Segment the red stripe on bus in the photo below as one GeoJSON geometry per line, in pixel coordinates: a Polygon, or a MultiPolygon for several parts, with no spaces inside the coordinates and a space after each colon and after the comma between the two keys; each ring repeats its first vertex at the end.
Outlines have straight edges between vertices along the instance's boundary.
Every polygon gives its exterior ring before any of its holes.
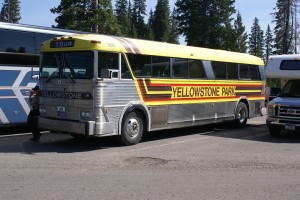
{"type": "Polygon", "coordinates": [[[134,53],[130,47],[131,46],[120,38],[116,37],[112,37],[118,40],[120,43],[121,41],[121,43],[125,49],[127,53],[134,53]]]}
{"type": "Polygon", "coordinates": [[[141,53],[138,47],[131,41],[125,38],[121,38],[128,43],[130,46],[131,44],[131,46],[135,52],[135,53],[140,54],[141,54],[141,53]]]}

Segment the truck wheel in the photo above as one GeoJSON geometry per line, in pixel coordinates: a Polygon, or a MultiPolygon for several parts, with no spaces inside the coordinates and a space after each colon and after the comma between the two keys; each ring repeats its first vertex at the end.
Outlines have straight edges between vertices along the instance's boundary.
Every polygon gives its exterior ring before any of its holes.
{"type": "Polygon", "coordinates": [[[269,135],[274,137],[279,136],[279,135],[281,131],[280,127],[273,126],[269,126],[269,135]]]}
{"type": "Polygon", "coordinates": [[[245,103],[241,102],[240,102],[237,107],[235,114],[235,125],[239,127],[244,127],[246,125],[248,117],[248,109],[245,103]]]}
{"type": "Polygon", "coordinates": [[[140,113],[138,112],[131,112],[125,117],[122,123],[122,127],[121,134],[118,138],[122,145],[132,145],[137,144],[141,140],[143,133],[143,119],[140,113]]]}

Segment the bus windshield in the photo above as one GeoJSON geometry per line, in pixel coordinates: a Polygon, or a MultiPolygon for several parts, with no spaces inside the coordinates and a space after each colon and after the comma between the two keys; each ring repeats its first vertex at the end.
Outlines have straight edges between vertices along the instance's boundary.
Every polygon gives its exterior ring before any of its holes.
{"type": "Polygon", "coordinates": [[[285,85],[281,91],[278,96],[281,97],[295,97],[299,98],[300,96],[300,80],[289,80],[285,85]]]}
{"type": "Polygon", "coordinates": [[[43,55],[40,74],[40,78],[48,78],[48,80],[54,78],[58,78],[79,79],[91,79],[93,76],[93,70],[94,56],[93,52],[89,51],[84,52],[62,52],[48,53],[44,53],[43,55]]]}

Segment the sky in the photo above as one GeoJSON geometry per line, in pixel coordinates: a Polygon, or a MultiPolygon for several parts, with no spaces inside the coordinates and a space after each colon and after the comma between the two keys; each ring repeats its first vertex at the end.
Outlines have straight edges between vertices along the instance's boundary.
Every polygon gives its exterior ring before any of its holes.
{"type": "MultiPolygon", "coordinates": [[[[267,28],[268,24],[273,28],[274,27],[273,18],[270,14],[274,12],[274,9],[276,5],[276,0],[236,0],[235,5],[236,10],[240,12],[242,17],[243,23],[245,25],[247,33],[249,34],[255,18],[256,16],[259,20],[259,24],[264,32],[267,28]]],[[[54,19],[58,16],[51,13],[49,9],[59,6],[60,0],[20,0],[21,4],[21,18],[20,23],[25,24],[44,26],[49,27],[56,24],[54,19]]],[[[157,0],[146,0],[147,8],[147,12],[148,14],[151,8],[154,10],[157,0]]],[[[168,0],[172,11],[176,0],[168,0]]],[[[0,0],[0,7],[2,7],[4,0],[0,0]]],[[[181,39],[180,43],[183,43],[183,39],[181,39]]]]}

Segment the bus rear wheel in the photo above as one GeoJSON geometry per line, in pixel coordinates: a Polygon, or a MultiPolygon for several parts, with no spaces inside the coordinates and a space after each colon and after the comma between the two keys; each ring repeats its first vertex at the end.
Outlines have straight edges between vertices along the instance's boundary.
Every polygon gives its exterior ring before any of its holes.
{"type": "Polygon", "coordinates": [[[235,116],[235,125],[239,127],[245,127],[246,123],[247,123],[248,115],[248,109],[245,103],[241,102],[240,102],[237,107],[236,109],[235,116]]]}
{"type": "Polygon", "coordinates": [[[138,112],[130,112],[124,119],[122,123],[122,127],[121,134],[118,138],[122,145],[133,145],[139,143],[142,137],[143,133],[143,119],[140,113],[138,112]]]}

